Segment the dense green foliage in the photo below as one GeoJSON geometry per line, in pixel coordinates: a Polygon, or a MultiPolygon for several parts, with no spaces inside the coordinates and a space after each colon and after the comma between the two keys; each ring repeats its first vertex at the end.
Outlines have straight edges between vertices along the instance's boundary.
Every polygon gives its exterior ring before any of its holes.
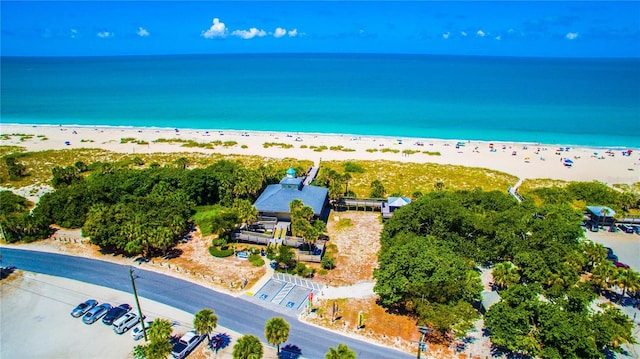
{"type": "Polygon", "coordinates": [[[620,351],[620,345],[633,340],[631,333],[632,323],[619,309],[609,305],[601,311],[593,312],[588,310],[588,305],[574,305],[577,297],[582,297],[583,304],[587,304],[594,298],[591,288],[584,286],[577,286],[568,297],[549,302],[539,300],[540,286],[519,284],[502,292],[502,300],[490,308],[486,316],[486,326],[491,329],[492,343],[510,350],[544,358],[599,358],[604,357],[602,350],[620,351]]]}
{"type": "Polygon", "coordinates": [[[632,209],[640,208],[640,196],[629,191],[621,192],[614,189],[601,182],[572,182],[563,187],[558,186],[537,188],[525,193],[525,196],[532,196],[539,199],[542,203],[547,204],[577,203],[580,208],[587,205],[601,205],[610,207],[618,212],[626,212],[632,209]]]}
{"type": "Polygon", "coordinates": [[[48,224],[55,223],[63,227],[75,228],[82,227],[84,235],[90,237],[93,243],[124,253],[141,254],[147,257],[167,250],[192,227],[191,216],[197,206],[222,205],[230,209],[218,211],[209,217],[211,232],[226,234],[241,221],[253,218],[257,214],[248,207],[263,187],[277,180],[279,176],[271,167],[254,169],[248,169],[235,162],[220,161],[204,169],[187,170],[188,164],[182,159],[178,159],[175,167],[153,167],[142,169],[115,168],[108,163],[95,163],[87,166],[82,163],[64,168],[57,167],[53,169],[53,183],[57,187],[56,191],[44,195],[33,213],[36,218],[48,224]],[[81,171],[91,171],[87,177],[80,176],[81,171]]]}
{"type": "Polygon", "coordinates": [[[21,241],[29,242],[48,237],[52,232],[52,230],[47,222],[31,214],[28,209],[33,205],[30,201],[9,191],[0,191],[0,234],[3,235],[6,242],[11,243],[21,241]]]}
{"type": "Polygon", "coordinates": [[[503,300],[488,311],[486,325],[490,329],[493,343],[509,350],[547,357],[600,357],[604,349],[614,350],[619,344],[632,340],[628,320],[611,308],[598,313],[590,309],[598,291],[615,285],[627,291],[637,290],[640,285],[637,273],[631,270],[617,269],[605,260],[606,252],[602,246],[582,241],[581,213],[565,202],[560,201],[536,206],[529,200],[519,204],[505,193],[476,190],[455,192],[441,191],[426,194],[410,204],[397,210],[384,226],[379,255],[379,268],[373,273],[377,281],[374,289],[379,296],[381,304],[393,310],[412,313],[421,325],[427,325],[443,334],[463,335],[478,315],[472,304],[477,300],[482,289],[478,274],[474,270],[476,263],[493,265],[494,284],[501,292],[503,300]],[[609,329],[615,333],[604,337],[615,337],[615,341],[594,341],[600,327],[595,320],[617,323],[609,329]]]}

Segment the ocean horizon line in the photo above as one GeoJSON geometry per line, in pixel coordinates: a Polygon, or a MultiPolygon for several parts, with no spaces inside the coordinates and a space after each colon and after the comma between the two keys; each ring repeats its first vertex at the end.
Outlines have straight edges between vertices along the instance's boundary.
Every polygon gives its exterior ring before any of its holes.
{"type": "Polygon", "coordinates": [[[316,56],[320,57],[325,56],[364,57],[415,57],[440,59],[447,58],[476,59],[503,59],[562,60],[574,61],[589,60],[595,61],[602,60],[640,61],[640,56],[635,57],[631,56],[545,56],[529,55],[525,56],[521,55],[480,55],[458,54],[423,53],[401,52],[389,52],[385,53],[369,52],[225,52],[221,53],[168,53],[146,54],[126,54],[104,55],[83,54],[67,55],[0,55],[0,59],[35,59],[40,58],[44,59],[49,58],[55,59],[86,58],[152,58],[165,57],[170,58],[193,57],[241,56],[268,56],[273,57],[284,56],[316,56]]]}
{"type": "Polygon", "coordinates": [[[363,138],[382,139],[391,141],[404,140],[409,139],[418,141],[449,142],[464,142],[485,143],[508,144],[522,146],[564,147],[604,150],[622,150],[631,149],[636,151],[640,151],[640,147],[614,145],[608,146],[565,143],[549,143],[530,141],[517,141],[497,139],[459,138],[447,138],[404,136],[395,136],[372,134],[342,133],[309,132],[297,131],[265,130],[245,129],[223,128],[203,128],[181,127],[146,126],[136,125],[102,125],[72,124],[50,124],[16,123],[2,123],[3,126],[17,126],[56,128],[110,129],[147,130],[163,131],[176,133],[182,131],[202,132],[209,133],[231,132],[240,134],[244,133],[273,134],[278,134],[284,136],[319,136],[355,138],[359,139],[363,138]]]}

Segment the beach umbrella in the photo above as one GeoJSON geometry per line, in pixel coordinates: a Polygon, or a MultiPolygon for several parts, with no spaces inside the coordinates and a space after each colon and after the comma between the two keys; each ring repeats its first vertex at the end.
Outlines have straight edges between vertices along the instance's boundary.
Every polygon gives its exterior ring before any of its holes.
{"type": "Polygon", "coordinates": [[[573,164],[573,161],[570,159],[566,159],[563,161],[567,164],[573,164]]]}

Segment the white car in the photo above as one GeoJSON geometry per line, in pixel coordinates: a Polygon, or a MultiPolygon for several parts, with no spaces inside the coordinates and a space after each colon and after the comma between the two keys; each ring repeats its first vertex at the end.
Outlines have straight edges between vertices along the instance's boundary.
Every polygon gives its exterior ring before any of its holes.
{"type": "Polygon", "coordinates": [[[140,322],[140,318],[137,314],[132,312],[128,312],[123,316],[115,321],[112,326],[113,330],[118,334],[122,334],[130,329],[140,322]]]}
{"type": "MultiPolygon", "coordinates": [[[[131,335],[134,340],[139,340],[139,339],[144,337],[144,334],[142,328],[142,323],[140,323],[134,327],[131,332],[131,335]]],[[[148,321],[144,323],[146,331],[148,332],[150,326],[152,322],[153,321],[148,321]]]]}

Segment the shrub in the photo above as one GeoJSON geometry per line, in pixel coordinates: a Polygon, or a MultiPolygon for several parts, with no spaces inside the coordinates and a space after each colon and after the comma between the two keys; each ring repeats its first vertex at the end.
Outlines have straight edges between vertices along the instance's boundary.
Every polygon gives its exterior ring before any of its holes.
{"type": "Polygon", "coordinates": [[[321,263],[321,265],[323,269],[327,270],[334,269],[335,267],[335,260],[331,255],[327,254],[322,258],[321,263]]]}
{"type": "Polygon", "coordinates": [[[269,245],[268,244],[266,251],[266,257],[270,260],[274,260],[276,257],[276,252],[273,246],[269,245]]]}
{"type": "Polygon", "coordinates": [[[265,263],[264,259],[258,254],[252,254],[251,256],[250,254],[249,260],[254,266],[259,267],[264,265],[265,263]]]}
{"type": "Polygon", "coordinates": [[[214,238],[212,241],[212,245],[217,247],[224,246],[227,244],[227,240],[224,238],[214,238]]]}
{"type": "Polygon", "coordinates": [[[358,163],[350,161],[346,161],[343,165],[344,171],[348,173],[364,173],[365,171],[364,167],[358,163]]]}
{"type": "Polygon", "coordinates": [[[212,246],[210,247],[209,248],[209,252],[212,256],[220,258],[228,257],[232,255],[233,253],[233,249],[219,249],[213,246],[212,246]]]}

